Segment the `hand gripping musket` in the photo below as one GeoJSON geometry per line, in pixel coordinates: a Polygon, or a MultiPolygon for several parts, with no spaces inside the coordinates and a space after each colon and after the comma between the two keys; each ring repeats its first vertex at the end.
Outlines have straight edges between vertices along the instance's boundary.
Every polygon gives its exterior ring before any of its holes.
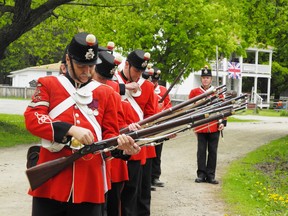
{"type": "Polygon", "coordinates": [[[169,86],[168,90],[167,90],[159,101],[159,103],[162,103],[170,92],[174,86],[185,72],[185,68],[183,69],[182,70],[174,80],[172,84],[169,86]]]}
{"type": "MultiPolygon", "coordinates": [[[[26,174],[28,178],[30,185],[31,189],[33,190],[40,186],[51,178],[59,173],[66,168],[72,166],[73,162],[86,155],[92,153],[98,153],[107,151],[111,150],[109,148],[117,148],[117,141],[118,137],[114,137],[112,138],[96,142],[90,145],[85,145],[83,148],[69,156],[63,157],[40,164],[26,170],[26,174]]],[[[151,136],[155,135],[172,128],[187,124],[192,123],[192,127],[196,127],[214,120],[224,118],[233,114],[233,111],[229,111],[220,113],[205,119],[195,122],[191,116],[174,121],[165,123],[136,131],[127,133],[131,137],[136,140],[143,137],[151,136]]]]}
{"type": "MultiPolygon", "coordinates": [[[[205,92],[195,97],[183,102],[176,105],[172,107],[147,118],[144,119],[138,122],[137,123],[141,126],[150,126],[154,124],[153,121],[157,120],[159,118],[169,115],[174,112],[194,103],[202,99],[207,97],[225,87],[227,85],[224,85],[220,86],[205,92]]],[[[122,133],[126,133],[129,131],[128,127],[121,129],[120,131],[121,135],[122,133]]]]}

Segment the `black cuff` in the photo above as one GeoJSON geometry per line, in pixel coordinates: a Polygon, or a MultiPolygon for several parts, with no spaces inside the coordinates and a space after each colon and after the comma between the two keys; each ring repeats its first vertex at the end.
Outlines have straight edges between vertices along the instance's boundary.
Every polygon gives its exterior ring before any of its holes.
{"type": "Polygon", "coordinates": [[[227,124],[227,120],[226,119],[222,121],[222,123],[224,126],[225,128],[227,124]]]}
{"type": "Polygon", "coordinates": [[[71,140],[71,136],[66,136],[66,135],[69,130],[73,125],[65,122],[53,122],[52,125],[53,125],[54,135],[54,141],[56,142],[65,144],[71,140]]]}
{"type": "Polygon", "coordinates": [[[125,84],[121,83],[119,83],[119,87],[120,91],[119,94],[121,95],[125,95],[125,84]]]}
{"type": "Polygon", "coordinates": [[[124,160],[129,160],[131,156],[132,155],[124,155],[122,150],[116,149],[111,151],[111,155],[115,158],[118,158],[124,160]]]}

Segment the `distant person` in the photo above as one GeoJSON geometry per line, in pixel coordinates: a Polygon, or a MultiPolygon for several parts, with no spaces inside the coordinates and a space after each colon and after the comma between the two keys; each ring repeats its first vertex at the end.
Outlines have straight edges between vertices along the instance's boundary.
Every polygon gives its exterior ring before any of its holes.
{"type": "Polygon", "coordinates": [[[283,109],[283,104],[282,100],[280,100],[277,102],[276,109],[283,109]]]}
{"type": "MultiPolygon", "coordinates": [[[[213,121],[195,128],[195,131],[197,135],[198,144],[197,157],[197,177],[194,182],[198,183],[207,182],[213,184],[217,184],[219,183],[215,178],[216,167],[217,161],[217,152],[219,139],[220,131],[223,130],[227,120],[220,121],[222,122],[213,121]]],[[[201,86],[197,88],[191,90],[189,95],[189,99],[197,96],[213,88],[212,83],[212,74],[211,70],[207,66],[201,70],[201,86]]]]}

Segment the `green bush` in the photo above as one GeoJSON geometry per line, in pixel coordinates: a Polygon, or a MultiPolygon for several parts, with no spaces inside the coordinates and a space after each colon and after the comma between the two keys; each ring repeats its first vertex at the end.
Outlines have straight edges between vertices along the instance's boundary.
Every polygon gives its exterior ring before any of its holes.
{"type": "Polygon", "coordinates": [[[288,111],[286,110],[281,110],[280,115],[281,116],[288,116],[288,111]]]}

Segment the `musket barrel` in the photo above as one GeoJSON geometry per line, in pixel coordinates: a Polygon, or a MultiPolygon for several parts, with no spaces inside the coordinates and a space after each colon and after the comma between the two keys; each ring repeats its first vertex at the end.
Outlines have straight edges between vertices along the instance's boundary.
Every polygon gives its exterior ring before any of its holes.
{"type": "MultiPolygon", "coordinates": [[[[226,86],[227,85],[223,85],[207,91],[195,97],[183,102],[176,105],[168,109],[151,116],[144,119],[138,122],[139,125],[144,125],[159,118],[163,117],[172,113],[173,112],[182,108],[206,97],[214,93],[220,89],[226,86]]],[[[130,130],[127,127],[120,130],[120,133],[126,133],[130,130]]]]}
{"type": "Polygon", "coordinates": [[[174,80],[173,82],[168,89],[164,94],[160,100],[159,99],[159,103],[162,103],[170,92],[174,86],[185,72],[185,68],[183,69],[182,70],[174,80]]]}

